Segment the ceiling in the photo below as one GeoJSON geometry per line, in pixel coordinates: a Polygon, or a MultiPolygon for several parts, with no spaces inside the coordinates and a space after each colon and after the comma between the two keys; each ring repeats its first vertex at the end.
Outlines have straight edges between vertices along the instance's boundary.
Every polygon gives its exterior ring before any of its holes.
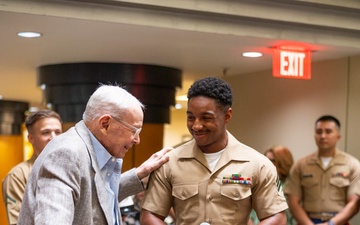
{"type": "Polygon", "coordinates": [[[57,13],[52,13],[49,8],[44,8],[37,11],[27,5],[27,11],[20,6],[13,6],[6,8],[3,3],[0,13],[0,95],[6,100],[28,101],[34,106],[38,106],[41,102],[41,90],[36,84],[36,69],[41,65],[77,62],[108,62],[152,64],[173,67],[183,71],[183,89],[178,91],[178,95],[185,94],[188,87],[194,79],[208,75],[223,76],[241,75],[264,70],[271,70],[272,63],[271,56],[271,47],[283,44],[299,44],[313,51],[313,62],[358,55],[360,55],[360,46],[353,47],[323,43],[321,41],[305,42],[295,39],[269,38],[264,35],[236,35],[230,32],[205,32],[199,29],[188,29],[170,28],[166,26],[153,26],[143,23],[126,23],[113,20],[96,20],[95,18],[87,19],[81,16],[82,11],[78,11],[79,16],[62,16],[57,13]],[[21,38],[15,34],[21,31],[38,31],[44,35],[40,38],[31,39],[21,38]],[[260,58],[245,58],[240,55],[245,51],[261,51],[265,55],[260,58]],[[15,11],[16,7],[21,9],[15,11]]]}

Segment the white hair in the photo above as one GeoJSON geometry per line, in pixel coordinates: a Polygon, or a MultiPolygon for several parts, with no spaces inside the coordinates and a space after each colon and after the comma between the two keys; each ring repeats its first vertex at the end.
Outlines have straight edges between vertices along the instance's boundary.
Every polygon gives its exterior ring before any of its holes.
{"type": "Polygon", "coordinates": [[[83,120],[86,122],[90,122],[104,114],[116,115],[121,119],[127,111],[128,108],[133,107],[137,105],[144,109],[144,105],[135,97],[123,88],[119,86],[115,85],[107,85],[101,84],[97,89],[90,97],[87,104],[85,111],[83,115],[83,120]]]}

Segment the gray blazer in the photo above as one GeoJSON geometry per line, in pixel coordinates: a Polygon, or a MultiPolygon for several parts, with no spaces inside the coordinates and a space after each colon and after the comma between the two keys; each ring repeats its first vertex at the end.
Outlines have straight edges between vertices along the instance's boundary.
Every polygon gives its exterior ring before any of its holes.
{"type": "MultiPolygon", "coordinates": [[[[36,160],[27,184],[18,222],[18,225],[45,224],[58,224],[65,225],[69,224],[84,225],[97,225],[114,224],[111,207],[108,200],[106,187],[99,168],[89,134],[84,122],[80,121],[66,132],[52,140],[46,147],[36,160]]],[[[120,175],[119,202],[126,197],[137,193],[143,191],[143,187],[135,172],[135,168],[120,175]]],[[[121,224],[120,220],[117,224],[121,224]]]]}

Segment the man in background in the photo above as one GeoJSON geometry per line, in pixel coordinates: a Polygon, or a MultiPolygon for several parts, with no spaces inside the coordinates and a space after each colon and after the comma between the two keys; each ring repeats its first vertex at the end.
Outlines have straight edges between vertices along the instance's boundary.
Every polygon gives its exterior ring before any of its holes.
{"type": "Polygon", "coordinates": [[[12,225],[17,224],[26,184],[33,165],[35,161],[47,144],[49,142],[56,136],[62,133],[62,128],[61,119],[58,113],[50,110],[42,110],[37,112],[30,114],[25,121],[25,125],[28,132],[28,140],[32,145],[34,151],[32,157],[28,160],[21,163],[12,168],[11,170],[4,179],[2,183],[2,195],[5,202],[5,207],[7,212],[8,224],[12,225]]]}
{"type": "Polygon", "coordinates": [[[299,160],[292,168],[285,187],[285,193],[288,197],[288,201],[291,213],[299,225],[315,224],[330,225],[340,225],[349,224],[348,221],[358,212],[360,203],[360,165],[358,160],[354,157],[336,148],[337,143],[341,137],[340,132],[340,123],[338,119],[330,115],[325,115],[316,120],[315,125],[315,139],[318,150],[315,152],[299,160]]]}

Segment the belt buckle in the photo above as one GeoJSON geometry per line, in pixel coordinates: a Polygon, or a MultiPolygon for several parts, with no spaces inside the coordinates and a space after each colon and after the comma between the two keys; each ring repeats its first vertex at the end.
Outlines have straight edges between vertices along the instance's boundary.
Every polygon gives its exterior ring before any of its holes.
{"type": "Polygon", "coordinates": [[[321,218],[319,218],[323,221],[327,221],[333,217],[334,215],[332,213],[322,212],[321,214],[321,218]]]}

